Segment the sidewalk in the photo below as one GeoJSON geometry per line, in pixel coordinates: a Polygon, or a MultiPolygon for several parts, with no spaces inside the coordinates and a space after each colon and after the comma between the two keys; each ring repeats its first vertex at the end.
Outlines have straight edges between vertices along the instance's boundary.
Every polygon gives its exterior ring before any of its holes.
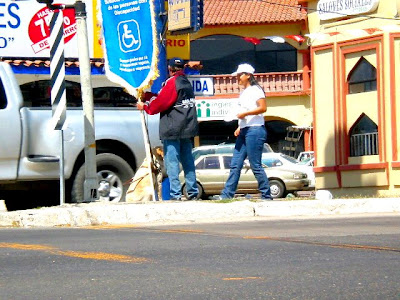
{"type": "Polygon", "coordinates": [[[117,203],[99,202],[84,204],[67,204],[59,206],[8,212],[0,212],[0,227],[73,227],[103,225],[127,225],[149,223],[184,223],[229,221],[245,219],[250,220],[259,217],[281,218],[294,217],[307,217],[364,214],[395,213],[400,215],[400,198],[366,198],[362,199],[305,200],[277,200],[265,202],[253,202],[246,200],[227,203],[217,203],[206,201],[195,201],[175,202],[169,201],[153,202],[145,204],[117,203]]]}

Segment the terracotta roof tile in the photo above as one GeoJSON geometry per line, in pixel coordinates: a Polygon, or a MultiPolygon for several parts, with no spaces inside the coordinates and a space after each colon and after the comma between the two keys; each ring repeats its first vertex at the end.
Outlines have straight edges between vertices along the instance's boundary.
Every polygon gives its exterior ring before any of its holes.
{"type": "MultiPolygon", "coordinates": [[[[37,59],[33,60],[28,58],[27,59],[17,58],[0,58],[0,62],[1,61],[17,66],[18,66],[22,65],[28,67],[50,67],[50,60],[42,59],[37,59]]],[[[90,65],[99,68],[104,67],[104,60],[102,59],[91,59],[90,61],[90,65]]],[[[66,59],[65,62],[65,66],[68,67],[79,67],[79,61],[77,60],[72,60],[66,59]]]]}
{"type": "Polygon", "coordinates": [[[228,25],[251,24],[279,23],[292,22],[298,22],[305,21],[307,16],[306,12],[302,10],[297,0],[204,0],[204,25],[228,25]]]}

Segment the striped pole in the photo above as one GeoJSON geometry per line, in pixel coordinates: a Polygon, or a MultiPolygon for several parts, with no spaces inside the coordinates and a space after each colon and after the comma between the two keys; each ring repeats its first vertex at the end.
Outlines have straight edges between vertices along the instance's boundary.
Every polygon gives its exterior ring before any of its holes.
{"type": "Polygon", "coordinates": [[[54,130],[59,130],[60,134],[60,156],[59,160],[60,172],[60,205],[65,204],[65,189],[64,166],[64,151],[63,128],[66,118],[66,97],[65,74],[64,44],[63,29],[63,14],[61,9],[53,10],[53,13],[50,24],[50,62],[51,84],[51,93],[52,115],[51,123],[54,130]]]}
{"type": "Polygon", "coordinates": [[[53,13],[50,24],[50,61],[51,83],[51,92],[52,116],[52,124],[55,130],[62,130],[66,117],[66,98],[65,75],[64,43],[63,32],[63,15],[61,10],[55,10],[53,13]]]}

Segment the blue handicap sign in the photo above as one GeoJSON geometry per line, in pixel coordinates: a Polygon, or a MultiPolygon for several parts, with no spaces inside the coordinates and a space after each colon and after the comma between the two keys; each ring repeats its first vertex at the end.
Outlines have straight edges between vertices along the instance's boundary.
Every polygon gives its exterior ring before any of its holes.
{"type": "Polygon", "coordinates": [[[118,29],[119,43],[121,51],[126,53],[127,52],[132,52],[137,50],[140,49],[141,44],[139,24],[134,20],[129,20],[131,21],[126,21],[118,23],[118,29]]]}
{"type": "Polygon", "coordinates": [[[157,74],[157,41],[155,23],[154,19],[153,0],[120,0],[118,1],[101,1],[101,11],[102,27],[105,55],[105,69],[107,77],[111,80],[124,86],[131,94],[136,95],[138,89],[142,88],[148,85],[151,80],[156,78],[157,74]]]}

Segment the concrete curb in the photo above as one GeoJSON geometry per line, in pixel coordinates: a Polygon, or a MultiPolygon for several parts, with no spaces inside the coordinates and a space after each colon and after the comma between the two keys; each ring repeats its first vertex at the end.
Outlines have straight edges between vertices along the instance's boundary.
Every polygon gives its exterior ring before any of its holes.
{"type": "Polygon", "coordinates": [[[121,225],[156,222],[193,222],[205,220],[212,222],[220,220],[234,220],[240,218],[269,217],[309,216],[378,213],[400,213],[400,198],[370,198],[365,199],[306,200],[251,202],[247,200],[228,203],[214,203],[198,201],[178,202],[165,201],[145,204],[113,203],[69,204],[61,206],[10,212],[0,212],[0,227],[72,227],[102,225],[121,225]]]}
{"type": "Polygon", "coordinates": [[[324,215],[347,214],[379,213],[391,213],[400,212],[400,198],[366,198],[364,199],[346,199],[324,200],[320,201],[316,200],[280,201],[272,202],[255,203],[255,216],[282,216],[311,216],[324,215]]]}

